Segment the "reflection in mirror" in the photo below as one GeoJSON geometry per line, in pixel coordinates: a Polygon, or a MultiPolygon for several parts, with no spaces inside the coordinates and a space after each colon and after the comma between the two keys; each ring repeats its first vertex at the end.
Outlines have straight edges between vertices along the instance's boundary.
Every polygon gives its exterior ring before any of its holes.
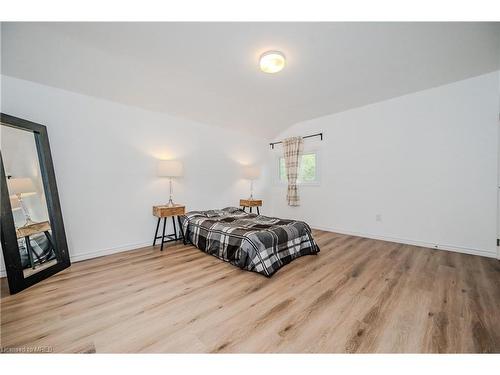
{"type": "Polygon", "coordinates": [[[31,132],[7,126],[1,124],[2,152],[9,195],[14,221],[24,277],[27,277],[57,263],[56,254],[48,212],[45,194],[34,134],[31,132]]]}

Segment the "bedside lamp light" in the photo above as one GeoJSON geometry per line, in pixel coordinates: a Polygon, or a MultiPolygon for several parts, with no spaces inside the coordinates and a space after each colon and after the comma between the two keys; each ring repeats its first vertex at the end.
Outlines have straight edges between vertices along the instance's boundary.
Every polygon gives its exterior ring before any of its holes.
{"type": "Polygon", "coordinates": [[[157,175],[160,177],[169,177],[169,184],[170,196],[169,201],[167,205],[169,207],[173,207],[174,205],[172,198],[173,194],[172,187],[172,178],[178,177],[182,177],[183,173],[183,166],[181,161],[175,160],[159,160],[157,166],[157,175]]]}
{"type": "Polygon", "coordinates": [[[244,168],[243,174],[244,178],[249,180],[251,181],[250,186],[250,194],[251,192],[249,199],[251,200],[255,199],[253,197],[253,181],[258,178],[259,178],[260,174],[260,171],[258,167],[254,166],[248,166],[244,168]]]}
{"type": "MultiPolygon", "coordinates": [[[[8,189],[11,199],[11,203],[16,199],[20,208],[21,208],[26,220],[24,226],[36,223],[31,219],[31,218],[28,210],[23,201],[23,197],[37,194],[36,193],[36,189],[31,178],[9,178],[7,181],[8,189]]],[[[13,209],[18,208],[13,206],[13,209]]]]}

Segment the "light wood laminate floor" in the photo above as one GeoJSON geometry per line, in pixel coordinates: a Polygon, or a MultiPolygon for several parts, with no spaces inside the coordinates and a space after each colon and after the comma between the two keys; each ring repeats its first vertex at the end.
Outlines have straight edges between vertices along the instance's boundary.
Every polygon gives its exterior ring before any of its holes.
{"type": "Polygon", "coordinates": [[[1,300],[1,347],[49,347],[56,352],[342,352],[357,353],[380,352],[500,352],[500,262],[492,259],[319,231],[315,231],[314,236],[322,250],[319,255],[302,257],[281,269],[271,279],[236,268],[189,246],[169,244],[163,253],[152,247],[116,254],[73,264],[70,268],[14,296],[3,296],[1,300]]]}

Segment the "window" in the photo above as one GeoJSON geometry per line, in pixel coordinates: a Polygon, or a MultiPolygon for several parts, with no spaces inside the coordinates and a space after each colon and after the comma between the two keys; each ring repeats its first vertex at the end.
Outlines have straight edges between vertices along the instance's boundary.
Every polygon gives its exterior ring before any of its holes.
{"type": "MultiPolygon", "coordinates": [[[[313,184],[319,182],[318,173],[318,168],[317,153],[306,153],[301,156],[301,160],[299,168],[298,179],[298,184],[313,184]]],[[[279,182],[286,183],[287,181],[284,157],[280,157],[278,170],[279,176],[279,182]]]]}

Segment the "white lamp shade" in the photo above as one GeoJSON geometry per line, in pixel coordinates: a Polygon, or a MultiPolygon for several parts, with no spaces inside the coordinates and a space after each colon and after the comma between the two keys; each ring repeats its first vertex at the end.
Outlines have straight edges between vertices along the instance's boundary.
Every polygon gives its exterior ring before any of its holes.
{"type": "Polygon", "coordinates": [[[159,160],[157,166],[157,175],[161,177],[181,177],[183,174],[183,165],[181,161],[175,160],[159,160]]]}
{"type": "Polygon", "coordinates": [[[23,195],[32,194],[36,194],[36,189],[31,178],[11,178],[7,180],[9,195],[17,195],[21,194],[23,195]]]}
{"type": "Polygon", "coordinates": [[[255,180],[255,179],[259,178],[260,174],[260,170],[258,167],[254,166],[248,166],[244,168],[243,173],[244,178],[251,180],[255,180]]]}

